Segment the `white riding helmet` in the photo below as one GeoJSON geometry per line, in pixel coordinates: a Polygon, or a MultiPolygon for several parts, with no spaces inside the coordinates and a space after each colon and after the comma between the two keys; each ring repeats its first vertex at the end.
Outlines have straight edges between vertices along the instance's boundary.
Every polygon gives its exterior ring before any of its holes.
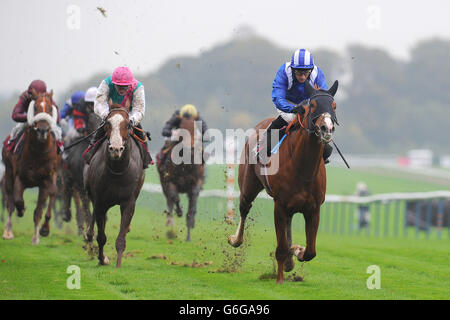
{"type": "Polygon", "coordinates": [[[86,92],[84,100],[86,101],[84,102],[94,102],[97,94],[97,87],[90,87],[86,92]]]}

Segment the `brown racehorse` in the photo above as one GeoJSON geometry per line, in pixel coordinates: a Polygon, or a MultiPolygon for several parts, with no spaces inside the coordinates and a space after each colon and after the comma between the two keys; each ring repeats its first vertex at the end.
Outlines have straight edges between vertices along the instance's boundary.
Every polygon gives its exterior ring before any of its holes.
{"type": "Polygon", "coordinates": [[[44,237],[49,235],[51,212],[56,192],[56,186],[57,172],[60,160],[57,150],[56,140],[51,130],[56,127],[58,110],[52,104],[52,100],[53,90],[49,93],[38,94],[33,90],[33,97],[35,102],[30,104],[27,114],[28,126],[25,130],[23,141],[23,149],[20,155],[12,153],[3,148],[2,152],[3,160],[5,164],[5,186],[7,197],[7,204],[9,216],[3,236],[4,239],[13,239],[12,224],[11,216],[16,208],[19,217],[23,216],[25,209],[23,195],[25,188],[39,187],[39,191],[37,204],[34,214],[34,221],[35,227],[32,242],[35,245],[39,243],[39,234],[44,237]],[[47,198],[50,199],[45,217],[45,221],[38,233],[38,229],[42,214],[47,198]]]}
{"type": "Polygon", "coordinates": [[[126,235],[130,229],[130,225],[135,209],[136,202],[144,181],[145,175],[143,167],[143,162],[138,144],[132,137],[132,127],[129,118],[129,100],[126,105],[126,109],[109,101],[110,111],[106,118],[104,127],[107,141],[103,141],[91,159],[89,165],[84,166],[84,182],[86,190],[93,204],[93,218],[87,232],[87,240],[92,243],[94,232],[94,223],[96,222],[98,231],[97,240],[99,246],[98,259],[100,265],[109,264],[109,259],[104,255],[103,248],[106,242],[105,228],[107,210],[116,205],[120,205],[121,217],[120,230],[116,240],[117,262],[116,267],[120,268],[123,253],[126,247],[126,235]]]}
{"type": "MultiPolygon", "coordinates": [[[[305,88],[311,98],[301,121],[295,125],[279,149],[277,156],[272,155],[269,165],[278,167],[277,172],[271,175],[265,175],[264,166],[258,163],[250,164],[249,159],[249,151],[253,149],[246,143],[243,156],[245,159],[239,167],[240,207],[239,205],[241,220],[235,235],[231,235],[228,240],[232,246],[237,247],[241,245],[243,241],[245,220],[253,202],[259,192],[264,189],[274,198],[274,216],[277,242],[276,255],[278,266],[277,282],[282,283],[284,279],[283,271],[290,272],[294,266],[293,254],[297,257],[299,261],[308,261],[314,258],[316,254],[316,236],[319,225],[320,207],[325,198],[326,188],[326,172],[323,159],[324,143],[330,143],[334,129],[334,125],[337,121],[335,114],[336,105],[333,98],[337,90],[338,83],[337,80],[328,91],[322,90],[316,90],[306,81],[305,88]],[[292,245],[291,226],[293,215],[298,212],[302,212],[305,220],[306,242],[306,248],[298,245],[292,245]]],[[[257,125],[255,129],[265,129],[271,123],[271,119],[267,119],[257,125]]]]}
{"type": "Polygon", "coordinates": [[[157,162],[157,166],[163,191],[167,201],[168,209],[167,225],[173,224],[172,214],[174,203],[176,207],[176,212],[179,217],[183,216],[179,203],[179,193],[186,193],[188,197],[189,201],[188,209],[186,217],[187,233],[186,241],[190,241],[191,230],[195,225],[195,217],[198,197],[203,185],[204,179],[204,166],[202,158],[202,135],[200,131],[195,132],[195,121],[191,118],[182,117],[179,128],[175,130],[175,137],[180,131],[183,138],[182,142],[172,144],[169,154],[161,162],[157,162]]]}
{"type": "MultiPolygon", "coordinates": [[[[68,141],[68,145],[74,143],[78,143],[65,150],[65,157],[63,157],[63,163],[61,171],[61,177],[63,181],[63,204],[62,213],[64,214],[63,221],[70,221],[71,217],[71,198],[73,197],[76,209],[76,217],[79,235],[84,234],[84,225],[89,226],[92,218],[90,207],[90,201],[87,195],[84,187],[83,178],[84,160],[82,156],[89,144],[88,140],[80,134],[80,135],[68,141]]],[[[91,107],[86,107],[86,128],[84,135],[90,134],[99,127],[101,120],[91,107]]]]}

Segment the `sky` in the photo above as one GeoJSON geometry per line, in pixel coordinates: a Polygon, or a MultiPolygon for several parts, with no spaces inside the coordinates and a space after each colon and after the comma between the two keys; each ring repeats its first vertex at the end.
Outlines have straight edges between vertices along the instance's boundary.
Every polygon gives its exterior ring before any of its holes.
{"type": "Polygon", "coordinates": [[[255,33],[286,49],[307,48],[314,54],[314,49],[323,48],[344,52],[347,45],[356,43],[384,49],[397,58],[407,59],[409,50],[419,41],[431,38],[450,39],[450,1],[441,0],[413,1],[364,0],[322,1],[279,0],[275,1],[257,0],[229,0],[225,1],[203,0],[133,0],[129,1],[103,0],[2,0],[0,27],[2,74],[0,78],[0,94],[23,91],[31,81],[38,78],[46,81],[49,89],[53,89],[56,97],[76,82],[81,81],[98,72],[104,72],[107,77],[117,65],[128,65],[136,76],[157,70],[167,59],[182,55],[195,55],[238,36],[245,26],[252,28],[255,33]],[[97,7],[104,9],[105,17],[97,7]]]}

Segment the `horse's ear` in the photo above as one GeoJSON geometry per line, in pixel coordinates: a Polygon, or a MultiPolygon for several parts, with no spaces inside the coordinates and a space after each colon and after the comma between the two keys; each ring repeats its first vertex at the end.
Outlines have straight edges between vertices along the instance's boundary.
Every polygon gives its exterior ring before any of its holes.
{"type": "Polygon", "coordinates": [[[130,108],[130,99],[126,98],[125,107],[128,111],[130,108]]]}
{"type": "Polygon", "coordinates": [[[108,104],[110,107],[113,103],[112,99],[110,98],[108,102],[108,104]]]}
{"type": "Polygon", "coordinates": [[[313,95],[315,91],[314,87],[311,85],[309,81],[305,81],[305,87],[306,95],[309,97],[313,95]]]}
{"type": "Polygon", "coordinates": [[[335,93],[336,94],[338,87],[338,80],[336,80],[333,84],[331,88],[328,91],[328,93],[332,95],[334,98],[335,93]]]}
{"type": "Polygon", "coordinates": [[[51,90],[49,94],[50,99],[52,100],[53,98],[53,90],[51,90]]]}

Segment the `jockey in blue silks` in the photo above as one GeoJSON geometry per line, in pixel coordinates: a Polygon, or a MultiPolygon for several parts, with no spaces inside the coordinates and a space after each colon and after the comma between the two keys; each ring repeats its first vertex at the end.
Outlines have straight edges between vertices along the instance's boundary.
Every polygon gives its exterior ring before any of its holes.
{"type": "MultiPolygon", "coordinates": [[[[294,119],[297,113],[303,115],[305,111],[302,102],[310,98],[307,94],[305,88],[305,82],[309,81],[311,85],[327,91],[328,87],[326,83],[324,74],[320,68],[314,64],[314,59],[310,52],[304,49],[298,49],[292,55],[291,60],[280,66],[273,82],[272,100],[276,107],[279,115],[269,126],[262,138],[267,140],[267,157],[270,157],[272,149],[271,139],[270,138],[272,129],[281,129],[294,119]]],[[[324,155],[325,163],[329,163],[327,162],[333,148],[327,144],[325,147],[324,155]]]]}

